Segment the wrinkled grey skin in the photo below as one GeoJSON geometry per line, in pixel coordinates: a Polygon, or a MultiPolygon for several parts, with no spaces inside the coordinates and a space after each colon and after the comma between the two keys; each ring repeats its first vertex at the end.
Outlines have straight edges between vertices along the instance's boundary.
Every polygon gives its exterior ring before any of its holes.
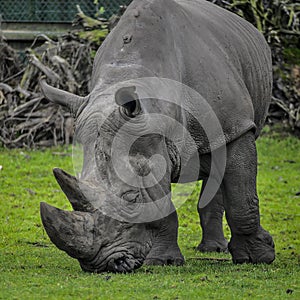
{"type": "MultiPolygon", "coordinates": [[[[136,173],[142,176],[147,175],[150,169],[149,158],[155,154],[163,155],[168,163],[165,176],[155,188],[134,188],[120,180],[111,165],[111,143],[115,133],[129,117],[143,136],[144,112],[158,112],[181,122],[195,137],[202,168],[198,179],[204,180],[204,186],[209,175],[211,151],[203,130],[184,112],[176,107],[157,100],[147,101],[139,100],[134,87],[122,88],[114,94],[103,93],[107,88],[125,80],[152,76],[172,79],[183,83],[200,93],[211,106],[219,119],[225,135],[227,155],[225,173],[219,191],[211,202],[204,208],[198,208],[203,232],[202,241],[198,247],[199,251],[226,251],[227,244],[222,227],[222,217],[225,210],[232,236],[228,246],[234,263],[270,263],[275,259],[273,239],[261,226],[256,185],[257,161],[255,141],[263,125],[271,95],[272,77],[270,51],[261,34],[250,24],[238,17],[208,2],[199,0],[134,0],[116,27],[107,38],[96,54],[90,94],[86,97],[79,97],[51,87],[41,80],[41,88],[48,99],[68,108],[75,115],[77,136],[84,147],[84,164],[80,180],[58,169],[54,169],[54,175],[74,208],[74,212],[61,211],[46,204],[41,203],[41,215],[44,226],[50,238],[59,248],[78,260],[83,270],[94,272],[110,271],[119,272],[129,272],[143,264],[183,264],[184,260],[177,243],[178,222],[176,212],[154,222],[140,223],[120,221],[103,214],[99,208],[115,196],[127,201],[129,207],[132,203],[153,201],[169,194],[171,182],[177,182],[176,173],[180,168],[180,162],[174,149],[160,135],[146,135],[135,143],[130,154],[130,162],[136,173]],[[103,111],[110,115],[108,119],[100,120],[103,111]]],[[[202,111],[196,99],[181,99],[194,111],[202,111]]],[[[122,156],[119,163],[127,167],[122,156]]],[[[216,149],[221,146],[216,138],[216,149]]]]}

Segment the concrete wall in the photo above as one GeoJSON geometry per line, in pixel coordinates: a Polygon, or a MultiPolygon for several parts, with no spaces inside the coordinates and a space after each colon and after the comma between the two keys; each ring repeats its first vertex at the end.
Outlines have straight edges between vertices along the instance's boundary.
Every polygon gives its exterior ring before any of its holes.
{"type": "Polygon", "coordinates": [[[29,22],[31,23],[21,22],[23,23],[15,22],[2,22],[1,27],[2,34],[5,38],[8,43],[14,48],[18,50],[23,50],[31,45],[36,38],[38,38],[38,43],[42,42],[46,39],[42,36],[45,35],[52,39],[62,35],[75,28],[69,23],[35,23],[29,22]]]}

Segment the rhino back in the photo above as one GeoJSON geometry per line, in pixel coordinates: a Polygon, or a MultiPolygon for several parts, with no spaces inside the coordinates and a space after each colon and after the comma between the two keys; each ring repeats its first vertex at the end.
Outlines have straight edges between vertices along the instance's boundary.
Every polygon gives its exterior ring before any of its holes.
{"type": "MultiPolygon", "coordinates": [[[[263,125],[271,94],[272,79],[271,56],[270,51],[262,35],[249,23],[239,17],[204,0],[134,0],[128,8],[118,24],[99,49],[95,60],[92,87],[99,90],[99,86],[106,86],[130,79],[153,76],[172,79],[183,83],[197,91],[206,100],[220,121],[227,143],[233,140],[252,128],[258,134],[263,125]]],[[[200,152],[205,153],[209,151],[204,131],[194,124],[187,115],[187,125],[198,136],[200,152]]],[[[194,111],[201,111],[201,102],[196,99],[188,97],[182,100],[194,111]]],[[[216,135],[216,141],[223,140],[216,135]]],[[[162,102],[161,113],[165,109],[162,102]]]]}
{"type": "Polygon", "coordinates": [[[186,72],[185,83],[194,88],[206,99],[213,109],[222,125],[227,142],[236,138],[252,127],[258,135],[263,125],[271,97],[272,85],[272,69],[271,52],[263,36],[255,27],[238,16],[206,1],[190,0],[175,0],[182,6],[189,17],[189,25],[188,37],[182,35],[181,40],[188,38],[194,42],[184,49],[186,72]]]}

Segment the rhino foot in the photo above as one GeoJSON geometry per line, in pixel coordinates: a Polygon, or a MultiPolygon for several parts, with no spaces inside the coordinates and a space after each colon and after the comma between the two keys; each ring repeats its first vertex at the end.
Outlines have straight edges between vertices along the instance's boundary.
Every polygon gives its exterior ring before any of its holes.
{"type": "Polygon", "coordinates": [[[255,264],[260,263],[264,263],[271,264],[275,258],[275,254],[274,243],[272,238],[270,234],[261,227],[256,233],[249,235],[233,235],[229,244],[228,245],[229,252],[232,254],[233,263],[237,264],[246,263],[253,263],[255,264]]]}
{"type": "Polygon", "coordinates": [[[225,239],[221,240],[202,240],[200,244],[195,249],[201,252],[223,252],[228,253],[228,241],[225,239]]]}
{"type": "Polygon", "coordinates": [[[145,262],[144,260],[144,265],[157,265],[161,266],[170,265],[181,266],[183,265],[185,261],[183,256],[180,251],[180,250],[177,245],[174,249],[170,249],[170,248],[167,249],[163,247],[159,247],[157,248],[153,247],[150,252],[146,258],[145,262]]]}

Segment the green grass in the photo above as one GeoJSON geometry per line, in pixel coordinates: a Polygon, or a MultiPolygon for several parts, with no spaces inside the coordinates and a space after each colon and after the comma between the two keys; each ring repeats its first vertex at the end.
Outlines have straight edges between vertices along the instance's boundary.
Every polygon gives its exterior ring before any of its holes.
{"type": "MultiPolygon", "coordinates": [[[[201,234],[196,208],[196,194],[192,195],[179,210],[180,225],[179,234],[179,241],[187,263],[182,267],[144,267],[131,274],[89,274],[82,272],[76,260],[72,259],[52,245],[42,227],[39,214],[39,202],[44,201],[64,209],[70,208],[51,173],[52,167],[60,167],[72,173],[72,160],[70,156],[59,156],[51,154],[58,151],[70,154],[70,150],[53,149],[42,151],[8,150],[0,149],[0,188],[0,299],[249,299],[300,299],[299,245],[300,197],[295,195],[300,192],[300,141],[291,137],[283,138],[279,136],[271,137],[265,136],[258,141],[259,161],[259,172],[258,183],[262,224],[273,235],[276,245],[276,261],[270,265],[232,265],[229,254],[202,254],[195,252],[194,248],[199,243],[201,234]],[[212,260],[205,260],[205,258],[228,258],[224,261],[212,260]]],[[[228,225],[225,225],[225,234],[229,237],[228,225]]]]}

